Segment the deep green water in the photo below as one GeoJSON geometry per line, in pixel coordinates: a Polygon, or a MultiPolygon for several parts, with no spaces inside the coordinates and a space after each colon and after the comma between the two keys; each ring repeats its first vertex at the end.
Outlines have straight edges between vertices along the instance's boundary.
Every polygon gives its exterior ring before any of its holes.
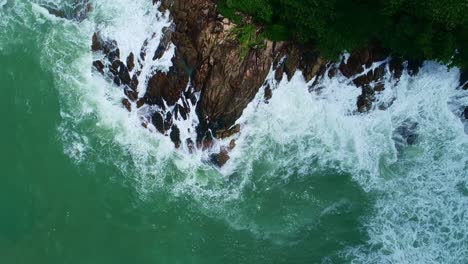
{"type": "MultiPolygon", "coordinates": [[[[0,10],[0,85],[1,89],[0,174],[0,264],[41,263],[103,264],[114,263],[351,263],[467,263],[468,255],[468,173],[468,138],[460,116],[461,106],[468,105],[468,94],[457,89],[458,72],[430,62],[417,77],[404,76],[394,89],[383,96],[397,97],[396,102],[386,111],[376,111],[368,115],[349,115],[358,94],[356,89],[336,80],[325,80],[326,93],[310,95],[299,77],[279,85],[270,104],[251,105],[243,117],[243,134],[229,167],[219,171],[203,161],[204,156],[175,152],[169,140],[142,128],[136,115],[127,113],[119,103],[123,93],[91,71],[90,38],[95,28],[109,28],[116,36],[126,24],[112,29],[112,24],[129,12],[147,23],[151,5],[142,1],[117,1],[130,5],[124,8],[109,0],[93,1],[95,12],[82,23],[52,17],[36,3],[51,3],[44,1],[8,0],[0,10]],[[410,121],[418,123],[416,145],[396,147],[395,130],[410,121]]],[[[69,1],[56,1],[57,6],[70,10],[69,1]]],[[[135,31],[134,38],[138,41],[141,33],[135,31]]]]}

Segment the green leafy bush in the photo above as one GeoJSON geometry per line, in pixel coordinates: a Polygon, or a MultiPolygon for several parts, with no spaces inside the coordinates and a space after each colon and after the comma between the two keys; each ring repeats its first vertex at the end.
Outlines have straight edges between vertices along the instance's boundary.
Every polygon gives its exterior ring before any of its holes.
{"type": "Polygon", "coordinates": [[[344,50],[351,51],[372,41],[376,41],[396,54],[408,59],[420,60],[429,59],[468,68],[468,0],[315,0],[218,0],[221,13],[234,20],[237,24],[242,24],[242,18],[241,13],[252,16],[256,22],[264,27],[265,36],[275,41],[284,40],[291,40],[316,47],[325,57],[335,58],[344,50]]]}

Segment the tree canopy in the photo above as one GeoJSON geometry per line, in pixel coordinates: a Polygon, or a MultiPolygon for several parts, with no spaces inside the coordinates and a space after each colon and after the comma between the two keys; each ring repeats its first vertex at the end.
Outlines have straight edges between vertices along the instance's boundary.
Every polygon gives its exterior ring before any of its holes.
{"type": "Polygon", "coordinates": [[[363,46],[370,42],[377,42],[382,46],[389,49],[395,54],[408,59],[421,60],[427,59],[468,68],[468,0],[315,0],[219,0],[220,11],[227,17],[238,20],[238,14],[243,13],[252,16],[256,23],[263,25],[265,36],[273,40],[293,40],[301,43],[313,45],[326,57],[331,58],[335,57],[344,50],[350,51],[363,46]]]}

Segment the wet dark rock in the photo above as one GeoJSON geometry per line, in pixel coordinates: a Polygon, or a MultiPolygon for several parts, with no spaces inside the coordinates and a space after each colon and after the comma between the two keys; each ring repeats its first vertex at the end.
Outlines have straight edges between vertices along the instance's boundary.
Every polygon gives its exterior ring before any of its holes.
{"type": "Polygon", "coordinates": [[[94,61],[93,64],[94,68],[99,72],[102,74],[104,74],[104,69],[105,67],[103,63],[101,62],[103,61],[98,60],[96,61],[94,61]]]}
{"type": "Polygon", "coordinates": [[[361,113],[368,112],[372,107],[373,102],[375,99],[375,91],[368,85],[367,85],[362,88],[362,93],[358,98],[357,103],[358,111],[361,113]]]}
{"type": "Polygon", "coordinates": [[[394,77],[394,78],[399,79],[402,75],[404,67],[403,66],[403,60],[399,57],[392,57],[389,64],[390,71],[391,71],[394,77]]]}
{"type": "Polygon", "coordinates": [[[187,120],[188,116],[188,112],[187,108],[184,107],[178,104],[177,104],[175,108],[174,109],[174,114],[176,119],[178,119],[180,117],[184,119],[185,120],[187,120]]]}
{"type": "Polygon", "coordinates": [[[339,70],[335,68],[331,68],[331,70],[330,68],[327,75],[330,79],[334,77],[335,77],[338,71],[339,70]]]}
{"type": "Polygon", "coordinates": [[[229,148],[231,150],[233,150],[236,146],[236,141],[237,140],[233,139],[230,141],[229,148]]]}
{"type": "Polygon", "coordinates": [[[384,91],[385,89],[385,85],[383,83],[379,83],[375,85],[374,90],[374,91],[379,92],[384,91]]]}
{"type": "Polygon", "coordinates": [[[198,99],[197,98],[195,94],[191,94],[189,98],[190,101],[192,105],[196,105],[198,99]]]}
{"type": "Polygon", "coordinates": [[[227,138],[232,136],[235,134],[239,133],[241,130],[241,128],[239,124],[237,124],[231,128],[227,129],[222,129],[217,131],[216,134],[217,138],[227,138]]]}
{"type": "Polygon", "coordinates": [[[318,73],[325,69],[326,61],[320,57],[317,51],[312,49],[308,46],[302,46],[298,48],[301,52],[300,53],[300,57],[298,63],[298,67],[302,72],[307,82],[308,81],[315,77],[318,73]]]}
{"type": "MultiPolygon", "coordinates": [[[[112,51],[116,51],[118,49],[118,45],[116,41],[115,40],[111,40],[105,41],[101,40],[102,45],[102,49],[103,53],[107,55],[108,54],[112,52],[112,51]]],[[[120,56],[120,51],[119,54],[120,56]]]]}
{"type": "Polygon", "coordinates": [[[154,60],[160,59],[163,55],[165,53],[166,49],[164,46],[160,45],[159,45],[153,57],[153,61],[154,60]]]}
{"type": "Polygon", "coordinates": [[[272,91],[270,85],[266,85],[268,86],[265,86],[264,91],[264,97],[265,101],[267,101],[271,99],[272,97],[272,91]]]}
{"type": "Polygon", "coordinates": [[[465,107],[463,114],[464,117],[467,121],[468,119],[468,107],[465,107]]]}
{"type": "Polygon", "coordinates": [[[152,106],[156,105],[160,107],[161,109],[165,110],[164,102],[162,98],[163,97],[157,96],[149,96],[145,95],[143,98],[145,103],[152,106]]]}
{"type": "Polygon", "coordinates": [[[122,103],[129,112],[131,112],[131,104],[129,100],[128,99],[124,99],[123,98],[122,103]]]}
{"type": "Polygon", "coordinates": [[[134,90],[136,91],[138,87],[139,83],[138,77],[137,74],[134,74],[130,83],[129,87],[134,90]]]}
{"type": "Polygon", "coordinates": [[[354,79],[353,82],[357,87],[364,87],[372,83],[379,82],[376,86],[377,87],[378,85],[378,91],[382,91],[385,87],[381,81],[384,78],[385,74],[385,65],[382,65],[373,70],[371,70],[366,74],[364,76],[364,74],[354,79]]]}
{"type": "Polygon", "coordinates": [[[116,60],[120,59],[120,51],[117,47],[116,49],[110,50],[107,54],[106,52],[107,56],[107,57],[110,62],[114,62],[116,60]]]}
{"type": "Polygon", "coordinates": [[[137,104],[137,108],[141,108],[145,103],[145,99],[143,98],[141,98],[137,101],[136,106],[137,104]]]}
{"type": "Polygon", "coordinates": [[[143,61],[145,61],[146,53],[146,49],[148,44],[148,40],[145,40],[140,51],[140,59],[143,61]]]}
{"type": "Polygon", "coordinates": [[[129,72],[133,71],[133,70],[135,66],[134,58],[134,54],[132,53],[131,52],[127,58],[126,62],[127,66],[129,72]]]}
{"type": "Polygon", "coordinates": [[[274,77],[277,82],[280,82],[282,79],[285,71],[284,66],[280,66],[280,67],[276,69],[275,73],[275,77],[274,77]]]}
{"type": "Polygon", "coordinates": [[[98,33],[95,32],[92,37],[92,45],[91,47],[92,51],[96,52],[102,49],[102,41],[99,36],[98,33]]]}
{"type": "Polygon", "coordinates": [[[152,118],[152,122],[153,124],[160,133],[163,134],[165,133],[164,120],[162,116],[159,112],[157,112],[153,114],[152,118]]]}
{"type": "Polygon", "coordinates": [[[170,136],[170,138],[175,145],[176,148],[179,148],[181,144],[180,136],[180,132],[179,128],[175,125],[173,125],[171,129],[170,136]]]}
{"type": "Polygon", "coordinates": [[[162,72],[158,72],[149,79],[147,90],[147,97],[152,98],[162,97],[169,105],[174,105],[179,99],[185,89],[187,85],[189,80],[189,76],[185,70],[178,71],[174,70],[170,70],[167,74],[162,72]]]}
{"type": "Polygon", "coordinates": [[[117,76],[115,76],[113,80],[115,85],[120,86],[121,85],[121,81],[119,77],[117,76]]]}
{"type": "Polygon", "coordinates": [[[156,60],[161,58],[167,50],[168,49],[171,42],[172,34],[172,32],[169,27],[168,29],[167,27],[163,29],[163,36],[157,49],[156,50],[154,55],[153,56],[152,60],[156,60]]]}
{"type": "Polygon", "coordinates": [[[119,67],[119,71],[118,75],[122,83],[126,85],[130,85],[131,81],[131,78],[127,67],[122,63],[120,63],[119,67]]]}
{"type": "Polygon", "coordinates": [[[189,139],[186,139],[186,144],[189,151],[189,153],[193,153],[195,150],[195,144],[191,138],[187,138],[189,139]]]}
{"type": "Polygon", "coordinates": [[[197,146],[203,150],[207,150],[212,148],[214,144],[213,140],[214,140],[212,135],[210,131],[206,131],[204,135],[201,140],[197,142],[197,146]]]}
{"type": "Polygon", "coordinates": [[[464,90],[468,90],[468,72],[467,70],[463,70],[462,72],[461,70],[460,77],[460,85],[464,90]]]}
{"type": "Polygon", "coordinates": [[[225,149],[224,149],[219,152],[221,153],[216,154],[212,154],[210,158],[211,162],[215,165],[219,167],[221,167],[225,165],[229,160],[230,159],[229,152],[225,149]]]}
{"type": "Polygon", "coordinates": [[[168,112],[167,112],[164,122],[164,126],[165,130],[169,130],[171,127],[173,123],[172,113],[168,112]]]}
{"type": "Polygon", "coordinates": [[[138,100],[138,92],[137,92],[133,90],[128,87],[127,86],[124,90],[124,94],[132,101],[134,101],[138,100]]]}
{"type": "Polygon", "coordinates": [[[113,76],[117,76],[119,72],[119,67],[121,62],[117,60],[118,61],[115,61],[111,64],[108,66],[109,71],[113,76]]]}
{"type": "Polygon", "coordinates": [[[363,87],[363,86],[368,84],[370,83],[369,79],[367,75],[362,75],[358,77],[353,80],[353,83],[358,87],[363,87]]]}
{"type": "Polygon", "coordinates": [[[371,83],[372,82],[377,81],[384,76],[385,72],[385,67],[384,65],[374,70],[370,71],[366,74],[364,74],[364,67],[369,68],[371,67],[373,63],[383,61],[388,57],[388,53],[389,52],[377,45],[374,44],[357,50],[351,53],[346,62],[344,58],[338,68],[343,75],[348,78],[355,76],[357,76],[353,81],[356,86],[362,87],[371,83]]]}
{"type": "Polygon", "coordinates": [[[385,76],[386,70],[385,72],[386,65],[384,64],[369,72],[368,77],[369,78],[373,81],[375,81],[383,79],[385,76]]]}
{"type": "Polygon", "coordinates": [[[408,73],[412,76],[414,76],[418,74],[421,67],[422,67],[423,63],[423,61],[415,60],[409,60],[408,63],[407,67],[408,73]]]}

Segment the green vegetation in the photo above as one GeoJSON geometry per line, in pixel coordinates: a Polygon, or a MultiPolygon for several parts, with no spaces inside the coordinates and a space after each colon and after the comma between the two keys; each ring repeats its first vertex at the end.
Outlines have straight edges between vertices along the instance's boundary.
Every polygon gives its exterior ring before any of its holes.
{"type": "Polygon", "coordinates": [[[241,44],[241,56],[245,56],[251,48],[261,45],[265,37],[264,34],[257,34],[257,28],[253,25],[251,25],[247,24],[240,27],[237,27],[232,30],[232,32],[237,39],[238,39],[241,44]]]}
{"type": "Polygon", "coordinates": [[[345,50],[350,51],[374,41],[396,54],[408,59],[420,60],[429,59],[468,68],[468,0],[314,0],[219,0],[219,8],[221,13],[243,27],[242,14],[251,15],[255,22],[263,26],[265,36],[273,40],[293,40],[301,43],[313,45],[327,58],[336,58],[339,53],[345,50]]]}

